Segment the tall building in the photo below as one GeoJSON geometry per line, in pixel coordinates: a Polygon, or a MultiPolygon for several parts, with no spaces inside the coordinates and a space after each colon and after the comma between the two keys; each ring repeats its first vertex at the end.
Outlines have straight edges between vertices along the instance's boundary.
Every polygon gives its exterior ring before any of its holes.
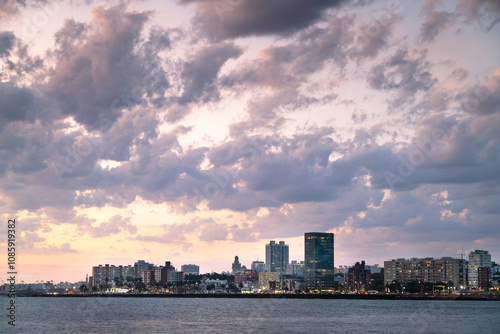
{"type": "Polygon", "coordinates": [[[241,263],[239,261],[239,257],[237,256],[236,255],[233,263],[232,266],[232,273],[235,274],[241,271],[241,263]]]}
{"type": "Polygon", "coordinates": [[[305,264],[304,269],[305,281],[308,288],[323,290],[327,290],[333,288],[334,284],[334,233],[327,233],[313,232],[311,233],[305,233],[305,264]]]}
{"type": "Polygon", "coordinates": [[[270,241],[270,243],[266,245],[266,261],[265,265],[268,272],[286,272],[289,260],[289,246],[283,241],[279,241],[279,245],[274,241],[270,241]]]}
{"type": "Polygon", "coordinates": [[[253,261],[251,265],[251,268],[252,272],[258,272],[256,273],[264,272],[265,270],[265,263],[261,261],[253,261]]]}
{"type": "Polygon", "coordinates": [[[446,257],[439,259],[430,258],[418,259],[417,258],[409,259],[399,258],[395,260],[384,261],[384,285],[389,285],[394,281],[398,281],[404,285],[412,281],[417,281],[433,283],[439,283],[437,282],[447,283],[451,281],[455,289],[462,287],[466,285],[466,261],[463,259],[456,259],[446,257]]]}
{"type": "Polygon", "coordinates": [[[110,284],[117,278],[122,278],[123,276],[122,270],[122,266],[118,266],[106,264],[104,265],[94,266],[92,269],[92,274],[94,286],[97,286],[101,284],[110,284]]]}
{"type": "MultiPolygon", "coordinates": [[[[479,288],[479,284],[478,269],[481,267],[491,268],[491,256],[488,251],[480,250],[475,250],[469,253],[468,281],[469,288],[479,288]]],[[[490,272],[491,274],[491,269],[490,272]]]]}
{"type": "Polygon", "coordinates": [[[186,275],[192,274],[193,275],[199,275],[199,267],[198,265],[190,264],[186,264],[181,266],[181,271],[186,275]]]}
{"type": "Polygon", "coordinates": [[[481,289],[488,289],[491,285],[490,281],[491,273],[491,268],[487,267],[479,267],[478,270],[478,288],[481,289]]]}
{"type": "Polygon", "coordinates": [[[368,266],[365,266],[365,261],[360,262],[362,263],[356,262],[355,266],[348,269],[347,275],[345,283],[346,283],[346,287],[349,291],[353,291],[360,292],[368,290],[371,280],[371,272],[368,266]]]}

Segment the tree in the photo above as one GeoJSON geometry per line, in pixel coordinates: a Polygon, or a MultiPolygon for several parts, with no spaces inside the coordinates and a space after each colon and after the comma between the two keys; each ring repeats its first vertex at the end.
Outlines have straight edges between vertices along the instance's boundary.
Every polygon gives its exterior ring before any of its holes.
{"type": "Polygon", "coordinates": [[[141,281],[142,282],[139,282],[135,284],[135,288],[140,291],[147,291],[147,289],[146,284],[141,281]]]}
{"type": "Polygon", "coordinates": [[[405,286],[405,291],[409,293],[419,293],[421,290],[421,286],[419,282],[415,280],[408,282],[405,286]]]}
{"type": "Polygon", "coordinates": [[[382,280],[380,279],[374,279],[371,283],[371,289],[380,292],[384,292],[384,284],[382,280]]]}
{"type": "Polygon", "coordinates": [[[386,285],[390,292],[399,292],[401,293],[403,291],[403,287],[400,281],[394,281],[390,284],[386,285]]]}
{"type": "Polygon", "coordinates": [[[87,286],[84,284],[82,284],[79,288],[79,290],[83,293],[87,292],[88,290],[87,286]]]}

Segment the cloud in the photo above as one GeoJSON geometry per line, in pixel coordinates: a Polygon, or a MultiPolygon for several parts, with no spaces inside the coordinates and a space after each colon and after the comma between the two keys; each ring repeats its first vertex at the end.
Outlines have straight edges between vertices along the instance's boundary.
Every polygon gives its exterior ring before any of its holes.
{"type": "Polygon", "coordinates": [[[24,87],[20,87],[8,82],[0,82],[0,99],[2,102],[0,106],[0,130],[8,123],[16,121],[34,121],[34,105],[35,95],[31,89],[24,87]]]}
{"type": "Polygon", "coordinates": [[[15,0],[1,0],[0,3],[0,18],[8,18],[12,16],[17,15],[19,12],[19,8],[24,2],[25,1],[15,0]]]}
{"type": "Polygon", "coordinates": [[[233,43],[226,42],[203,47],[199,50],[187,61],[183,64],[182,78],[184,90],[178,101],[179,104],[184,105],[191,102],[196,102],[200,100],[205,103],[218,98],[218,93],[215,81],[221,68],[226,62],[229,59],[238,57],[242,54],[242,50],[233,43]]]}
{"type": "Polygon", "coordinates": [[[99,225],[95,226],[91,225],[96,219],[89,219],[85,216],[76,217],[77,223],[77,229],[80,234],[88,234],[95,238],[101,238],[106,237],[126,231],[131,234],[135,234],[137,231],[137,227],[130,223],[130,217],[124,218],[120,215],[116,215],[108,219],[108,221],[100,223],[99,225]]]}
{"type": "MultiPolygon", "coordinates": [[[[185,251],[196,250],[195,243],[255,242],[269,238],[296,238],[308,230],[335,231],[344,250],[352,243],[366,241],[363,251],[377,250],[383,257],[401,250],[403,242],[412,252],[425,247],[441,254],[458,242],[481,240],[494,245],[485,235],[497,236],[500,153],[500,93],[497,76],[491,73],[471,83],[483,65],[468,68],[465,53],[443,62],[443,50],[434,44],[437,38],[472,36],[492,42],[491,33],[468,24],[462,26],[463,36],[448,29],[460,20],[490,29],[498,12],[492,1],[460,2],[458,8],[441,1],[426,1],[421,15],[392,11],[389,16],[372,15],[380,6],[353,9],[354,4],[337,1],[185,1],[180,12],[192,10],[192,25],[172,28],[158,19],[164,13],[132,10],[129,2],[95,8],[90,22],[54,19],[61,26],[54,36],[54,46],[41,52],[25,37],[6,31],[0,33],[1,78],[0,83],[0,208],[11,215],[30,215],[23,220],[28,246],[49,254],[75,252],[70,245],[48,245],[45,237],[54,225],[71,224],[79,235],[102,239],[111,235],[135,244],[151,243],[179,245],[185,251]],[[80,209],[109,207],[125,209],[137,200],[164,205],[187,220],[169,222],[153,231],[120,214],[103,221],[75,215],[80,209]],[[221,111],[233,118],[221,124],[199,124],[200,119],[221,111]],[[226,210],[240,217],[213,218],[226,210]],[[404,35],[410,22],[418,35],[404,35]],[[207,132],[217,132],[216,139],[207,132]]],[[[27,1],[11,7],[20,9],[35,3],[27,1]]]]}
{"type": "Polygon", "coordinates": [[[315,0],[306,2],[299,0],[278,0],[274,1],[258,0],[253,1],[233,0],[210,1],[200,0],[180,0],[180,3],[196,3],[196,14],[193,19],[193,23],[201,34],[215,40],[259,35],[277,34],[282,35],[290,35],[313,24],[321,19],[324,11],[329,8],[337,7],[345,1],[337,0],[315,0]]]}
{"type": "Polygon", "coordinates": [[[13,32],[5,31],[1,32],[0,33],[0,56],[9,56],[11,50],[14,44],[15,36],[13,32]]]}
{"type": "Polygon", "coordinates": [[[441,11],[436,10],[427,14],[426,21],[422,25],[420,29],[420,35],[421,39],[425,42],[429,42],[433,41],[440,31],[444,29],[451,24],[455,22],[455,17],[452,13],[441,11]]]}
{"type": "Polygon", "coordinates": [[[91,27],[69,20],[55,36],[59,46],[54,52],[58,61],[47,84],[47,92],[57,100],[63,115],[71,115],[80,123],[90,128],[98,129],[103,118],[113,122],[121,115],[122,110],[131,108],[144,102],[144,98],[163,93],[168,86],[164,70],[159,63],[155,53],[169,46],[166,35],[151,34],[151,43],[156,43],[156,47],[148,46],[149,54],[141,54],[137,49],[144,26],[151,16],[151,12],[139,12],[128,10],[125,3],[122,2],[116,6],[107,8],[100,5],[94,9],[91,27]]]}
{"type": "Polygon", "coordinates": [[[457,5],[457,9],[465,14],[466,17],[470,20],[478,20],[481,24],[483,23],[487,24],[486,30],[491,30],[500,20],[500,3],[495,0],[461,0],[457,5]]]}
{"type": "Polygon", "coordinates": [[[476,84],[464,91],[457,94],[457,100],[461,101],[461,106],[464,111],[471,114],[484,115],[496,113],[500,112],[500,71],[498,68],[495,73],[489,76],[486,76],[483,81],[476,84]]]}
{"type": "Polygon", "coordinates": [[[394,110],[408,104],[413,102],[417,93],[423,91],[428,91],[437,81],[429,70],[430,65],[427,61],[425,56],[427,52],[427,49],[415,50],[400,49],[393,55],[387,58],[380,64],[374,66],[370,71],[367,78],[370,87],[378,90],[395,91],[396,95],[389,105],[389,110],[394,110]]]}
{"type": "Polygon", "coordinates": [[[384,48],[390,46],[390,39],[393,35],[396,24],[402,17],[388,10],[383,12],[382,18],[370,17],[367,23],[360,19],[356,29],[356,41],[349,51],[349,55],[355,59],[372,58],[376,56],[384,48]]]}
{"type": "Polygon", "coordinates": [[[199,229],[200,231],[199,240],[209,242],[218,241],[222,241],[227,240],[229,231],[225,224],[219,223],[210,222],[202,225],[199,229]]]}

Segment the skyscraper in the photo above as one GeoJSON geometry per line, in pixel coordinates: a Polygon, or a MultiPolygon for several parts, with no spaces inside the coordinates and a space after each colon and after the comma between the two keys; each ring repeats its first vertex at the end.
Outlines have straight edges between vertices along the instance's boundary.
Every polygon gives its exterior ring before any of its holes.
{"type": "Polygon", "coordinates": [[[488,251],[480,250],[476,250],[469,253],[468,281],[469,288],[479,288],[479,284],[478,269],[481,267],[491,268],[491,256],[488,251]]]}
{"type": "Polygon", "coordinates": [[[310,288],[322,290],[331,289],[334,285],[334,233],[327,233],[313,232],[311,233],[305,233],[305,266],[304,271],[306,284],[310,288]]]}
{"type": "Polygon", "coordinates": [[[279,241],[279,245],[274,241],[270,241],[270,243],[266,245],[266,268],[268,272],[286,272],[289,260],[289,246],[283,241],[279,241]]]}

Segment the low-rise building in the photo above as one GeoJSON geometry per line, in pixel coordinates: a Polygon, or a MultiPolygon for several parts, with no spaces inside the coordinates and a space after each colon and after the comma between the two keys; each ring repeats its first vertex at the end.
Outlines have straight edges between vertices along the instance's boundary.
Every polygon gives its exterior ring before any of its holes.
{"type": "Polygon", "coordinates": [[[199,266],[194,264],[185,264],[181,266],[181,270],[184,274],[185,275],[191,275],[189,274],[195,275],[199,275],[199,266]]]}
{"type": "Polygon", "coordinates": [[[281,272],[260,272],[259,275],[259,287],[260,289],[269,290],[275,290],[279,285],[281,272]]]}

